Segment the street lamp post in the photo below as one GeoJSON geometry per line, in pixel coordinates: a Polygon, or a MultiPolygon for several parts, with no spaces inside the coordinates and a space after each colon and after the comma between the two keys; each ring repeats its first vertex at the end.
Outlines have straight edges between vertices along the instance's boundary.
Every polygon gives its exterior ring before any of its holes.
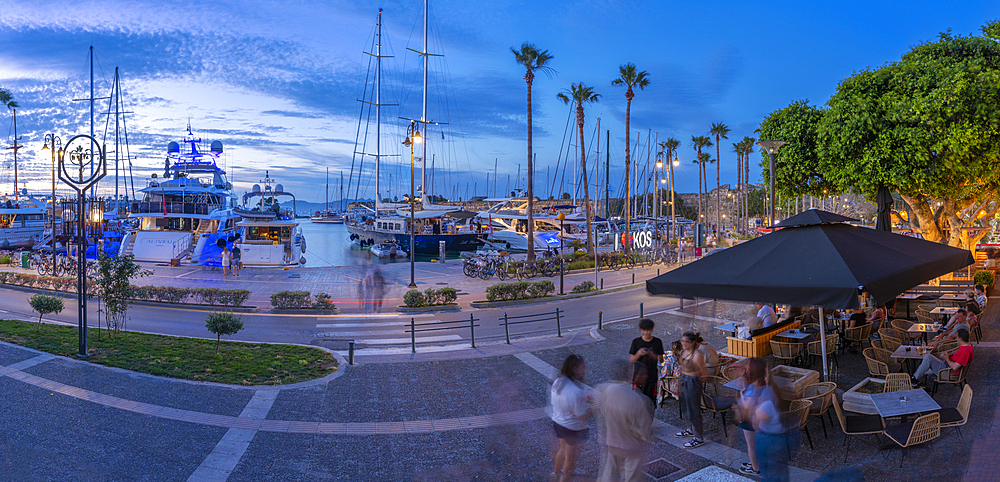
{"type": "Polygon", "coordinates": [[[560,212],[557,217],[560,222],[560,237],[559,235],[560,243],[559,261],[560,275],[560,295],[564,294],[564,280],[563,245],[564,233],[565,233],[563,224],[565,218],[565,214],[560,212]]]}
{"type": "Polygon", "coordinates": [[[669,177],[671,213],[671,229],[673,233],[673,237],[677,238],[676,222],[675,203],[674,175],[673,168],[680,165],[679,159],[675,157],[668,170],[669,177]]]}
{"type": "Polygon", "coordinates": [[[86,216],[85,192],[107,175],[105,151],[95,138],[87,135],[78,135],[73,137],[66,143],[65,148],[59,151],[58,162],[58,173],[60,180],[69,185],[76,191],[78,200],[77,217],[77,266],[78,300],[78,335],[79,347],[78,356],[82,358],[87,357],[87,297],[86,274],[86,216]],[[67,152],[69,166],[76,172],[72,173],[67,169],[67,152]]]}
{"type": "Polygon", "coordinates": [[[62,139],[54,134],[51,133],[44,136],[44,141],[43,150],[51,150],[52,168],[51,212],[50,219],[51,228],[52,264],[54,270],[56,261],[55,244],[55,228],[56,206],[56,163],[57,151],[62,157],[62,139]],[[52,147],[49,147],[50,143],[52,147]]]}
{"type": "Polygon", "coordinates": [[[415,220],[414,216],[415,206],[415,190],[414,186],[415,180],[415,170],[414,145],[421,142],[421,135],[413,120],[407,128],[407,136],[403,142],[404,146],[410,147],[411,153],[411,186],[409,202],[410,206],[410,223],[409,228],[410,248],[409,252],[410,264],[410,279],[409,288],[416,288],[415,277],[415,220]]]}
{"type": "Polygon", "coordinates": [[[771,230],[773,233],[775,221],[775,208],[774,199],[775,182],[774,178],[775,174],[774,155],[779,148],[787,143],[786,141],[774,140],[762,140],[756,143],[756,144],[766,149],[769,156],[769,206],[771,230]]]}

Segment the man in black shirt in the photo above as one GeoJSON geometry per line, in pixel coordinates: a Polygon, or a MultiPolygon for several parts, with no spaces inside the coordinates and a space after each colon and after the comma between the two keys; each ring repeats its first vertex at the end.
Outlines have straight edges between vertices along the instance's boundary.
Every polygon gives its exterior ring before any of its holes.
{"type": "Polygon", "coordinates": [[[652,319],[644,318],[638,323],[641,335],[632,341],[629,353],[631,362],[636,365],[636,373],[641,371],[640,366],[645,367],[646,376],[640,387],[643,394],[650,398],[655,410],[656,385],[659,378],[658,364],[664,361],[664,351],[662,341],[652,335],[655,325],[652,319]]]}

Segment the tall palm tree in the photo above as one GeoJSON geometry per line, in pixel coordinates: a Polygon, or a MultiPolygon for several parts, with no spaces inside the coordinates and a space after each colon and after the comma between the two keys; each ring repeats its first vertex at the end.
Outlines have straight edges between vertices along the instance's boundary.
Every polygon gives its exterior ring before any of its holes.
{"type": "MultiPolygon", "coordinates": [[[[9,110],[14,111],[15,121],[15,134],[16,132],[16,110],[19,106],[17,102],[13,99],[13,95],[6,89],[0,88],[0,105],[4,106],[9,110]]],[[[14,147],[14,193],[16,196],[17,190],[17,147],[14,147]]],[[[17,146],[17,141],[15,139],[15,146],[17,146]]]]}
{"type": "MultiPolygon", "coordinates": [[[[753,150],[757,139],[747,136],[743,137],[744,147],[744,182],[749,186],[749,155],[753,150]]],[[[749,216],[749,195],[744,196],[744,206],[745,218],[748,224],[749,216]]]]}
{"type": "Polygon", "coordinates": [[[716,164],[716,175],[717,187],[716,191],[717,209],[716,230],[717,234],[721,234],[721,215],[720,168],[721,163],[720,148],[720,139],[728,139],[727,136],[730,130],[724,123],[713,123],[710,129],[710,133],[715,136],[717,149],[716,164]]]}
{"type": "MultiPolygon", "coordinates": [[[[705,161],[702,155],[702,149],[713,145],[709,137],[705,136],[692,136],[691,140],[693,148],[696,150],[697,155],[695,163],[699,165],[699,191],[698,214],[698,218],[697,223],[701,223],[703,215],[702,212],[702,206],[701,185],[703,177],[703,172],[705,172],[705,161]]],[[[704,184],[707,186],[707,179],[704,184]]],[[[707,202],[705,208],[707,209],[707,202]]]]}
{"type": "Polygon", "coordinates": [[[588,253],[593,254],[595,253],[592,237],[592,216],[590,208],[589,186],[587,178],[586,155],[584,140],[584,126],[585,120],[583,103],[594,103],[599,100],[600,94],[595,93],[592,88],[581,83],[577,84],[572,84],[570,89],[556,95],[567,104],[571,102],[575,103],[576,107],[576,117],[579,133],[581,156],[581,166],[583,177],[587,231],[587,247],[588,253]]]}
{"type": "Polygon", "coordinates": [[[533,212],[534,202],[533,179],[532,116],[532,86],[536,70],[545,73],[549,78],[555,71],[546,64],[554,58],[547,50],[539,50],[535,45],[525,41],[519,50],[512,47],[511,51],[515,56],[515,60],[526,69],[525,79],[527,87],[527,192],[528,199],[527,208],[527,262],[533,262],[535,258],[534,245],[534,227],[533,212]]]}
{"type": "Polygon", "coordinates": [[[634,86],[642,90],[649,85],[648,72],[644,71],[637,71],[635,66],[632,62],[619,66],[619,77],[612,81],[612,85],[625,85],[627,89],[625,95],[627,101],[626,118],[625,160],[626,184],[626,193],[625,212],[626,216],[625,233],[625,254],[631,253],[631,232],[630,227],[631,213],[629,209],[631,189],[630,148],[630,111],[632,99],[634,98],[634,86]]]}
{"type": "Polygon", "coordinates": [[[704,192],[706,196],[705,203],[705,208],[706,214],[708,210],[710,205],[709,203],[710,199],[709,197],[710,193],[708,179],[707,168],[706,164],[711,164],[716,162],[716,160],[711,158],[709,152],[701,153],[701,166],[704,173],[704,192]]]}
{"type": "Polygon", "coordinates": [[[737,169],[736,196],[735,202],[736,208],[736,219],[735,230],[742,230],[742,192],[741,185],[743,169],[742,171],[743,154],[744,148],[743,146],[744,142],[743,140],[732,144],[734,152],[737,154],[737,169]]]}
{"type": "Polygon", "coordinates": [[[671,216],[670,220],[671,232],[674,232],[673,224],[675,220],[673,215],[674,211],[673,198],[673,186],[674,182],[673,177],[672,163],[680,143],[676,138],[671,137],[659,143],[661,153],[665,154],[664,162],[666,162],[666,167],[671,174],[670,177],[670,181],[667,187],[668,193],[671,197],[671,216]]]}

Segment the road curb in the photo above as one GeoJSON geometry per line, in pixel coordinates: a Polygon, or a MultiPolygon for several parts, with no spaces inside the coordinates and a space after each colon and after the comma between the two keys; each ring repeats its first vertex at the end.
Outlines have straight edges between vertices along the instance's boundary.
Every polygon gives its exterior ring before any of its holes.
{"type": "Polygon", "coordinates": [[[400,313],[416,313],[439,312],[457,312],[462,310],[462,306],[461,303],[453,303],[445,305],[437,305],[417,307],[409,307],[402,305],[397,306],[396,311],[400,313]]]}
{"type": "Polygon", "coordinates": [[[509,300],[492,302],[486,301],[474,301],[469,304],[474,308],[494,308],[510,306],[514,306],[565,300],[612,293],[645,286],[645,281],[637,283],[611,288],[583,293],[556,295],[539,298],[535,298],[519,300],[509,300]]]}

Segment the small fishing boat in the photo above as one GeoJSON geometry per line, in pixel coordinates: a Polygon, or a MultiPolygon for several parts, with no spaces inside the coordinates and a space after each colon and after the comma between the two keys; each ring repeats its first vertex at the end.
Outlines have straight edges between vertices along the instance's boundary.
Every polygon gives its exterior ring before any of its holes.
{"type": "Polygon", "coordinates": [[[391,242],[383,242],[370,246],[370,252],[378,258],[407,257],[408,256],[407,252],[399,244],[391,242]]]}

